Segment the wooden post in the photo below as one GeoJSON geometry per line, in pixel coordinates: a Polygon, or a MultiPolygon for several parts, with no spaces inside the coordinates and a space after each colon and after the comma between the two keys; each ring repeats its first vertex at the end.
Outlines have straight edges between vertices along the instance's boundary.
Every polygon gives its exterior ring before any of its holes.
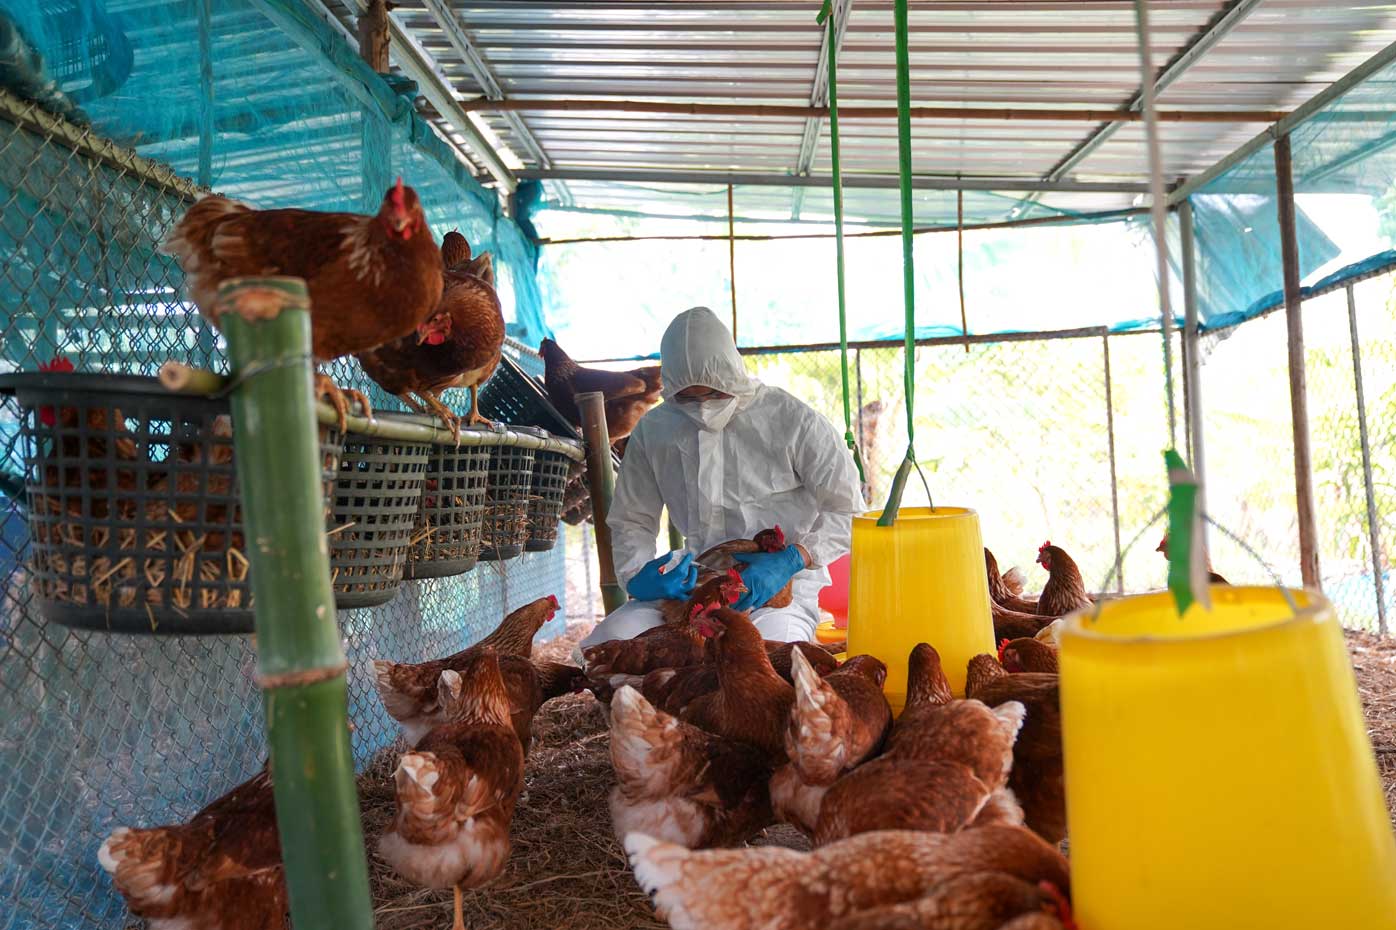
{"type": "Polygon", "coordinates": [[[1292,422],[1301,577],[1304,585],[1315,589],[1319,586],[1320,574],[1307,404],[1306,379],[1298,246],[1297,241],[1290,139],[1287,134],[1279,136],[1274,145],[1279,223],[1281,238],[1288,346],[1288,361],[1292,422]]]}
{"type": "Polygon", "coordinates": [[[258,686],[262,689],[277,819],[293,923],[295,927],[370,930],[374,924],[347,718],[346,661],[336,623],[325,531],[322,464],[311,370],[309,304],[303,280],[289,278],[229,279],[220,287],[218,307],[233,372],[251,373],[231,394],[236,459],[247,537],[255,611],[258,686]]]}
{"type": "Polygon", "coordinates": [[[616,575],[609,527],[606,523],[614,491],[614,481],[608,429],[605,417],[605,397],[600,391],[576,394],[575,399],[580,415],[587,456],[588,478],[592,500],[599,569],[599,579],[605,613],[609,614],[626,602],[627,596],[616,575]]]}
{"type": "Polygon", "coordinates": [[[357,24],[360,57],[378,74],[388,73],[390,66],[389,59],[390,37],[388,18],[389,4],[384,0],[369,0],[366,10],[358,17],[357,24]]]}

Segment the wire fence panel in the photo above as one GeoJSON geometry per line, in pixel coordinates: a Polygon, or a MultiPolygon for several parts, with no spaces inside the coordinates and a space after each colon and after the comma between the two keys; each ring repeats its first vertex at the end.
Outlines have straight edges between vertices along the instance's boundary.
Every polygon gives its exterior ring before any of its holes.
{"type": "MultiPolygon", "coordinates": [[[[57,930],[123,926],[126,908],[95,858],[100,842],[117,826],[151,826],[181,821],[261,767],[265,753],[261,699],[254,682],[255,651],[250,637],[129,636],[69,630],[41,617],[28,582],[28,526],[21,503],[9,493],[0,498],[0,651],[0,835],[0,930],[57,930]]],[[[4,315],[0,370],[31,370],[60,354],[80,370],[153,374],[167,358],[224,367],[217,336],[181,298],[182,275],[155,246],[192,200],[193,185],[138,164],[94,158],[90,150],[106,144],[89,136],[69,141],[33,127],[43,120],[21,114],[0,121],[0,241],[9,257],[0,267],[0,310],[4,315]]],[[[404,584],[396,599],[381,608],[339,612],[346,653],[354,758],[360,768],[399,736],[375,692],[370,660],[421,661],[459,650],[491,630],[506,612],[548,594],[566,599],[564,546],[501,563],[482,563],[467,575],[404,584]]],[[[0,465],[10,476],[23,472],[23,449],[18,448],[17,409],[0,405],[0,465]]],[[[401,406],[368,381],[353,361],[339,361],[331,370],[340,384],[366,390],[382,410],[401,406]]],[[[531,374],[541,374],[541,359],[527,352],[518,359],[531,374]]],[[[542,635],[555,635],[565,622],[560,616],[542,635]]]]}

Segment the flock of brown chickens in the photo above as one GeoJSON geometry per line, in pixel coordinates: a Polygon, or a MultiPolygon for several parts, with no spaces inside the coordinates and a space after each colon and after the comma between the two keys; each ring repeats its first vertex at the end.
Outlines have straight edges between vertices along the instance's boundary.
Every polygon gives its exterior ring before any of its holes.
{"type": "MultiPolygon", "coordinates": [[[[388,714],[402,723],[409,747],[399,759],[395,775],[398,811],[379,843],[380,856],[409,881],[431,888],[457,888],[476,888],[497,876],[510,852],[509,826],[523,783],[524,759],[530,743],[533,717],[546,700],[583,689],[585,682],[580,668],[531,660],[533,637],[559,608],[555,597],[534,601],[507,616],[496,631],[474,646],[441,659],[418,664],[374,662],[377,687],[388,714]]],[[[103,844],[97,856],[133,912],[149,922],[152,930],[283,930],[287,899],[272,793],[272,775],[267,765],[259,774],[212,803],[185,824],[149,829],[118,828],[103,844]]]]}
{"type": "MultiPolygon", "coordinates": [[[[193,206],[167,236],[162,248],[177,259],[184,272],[191,299],[209,321],[219,324],[218,289],[223,282],[241,277],[291,276],[305,279],[310,301],[312,354],[320,362],[354,354],[368,375],[410,407],[435,413],[458,435],[460,421],[438,398],[448,388],[470,388],[472,399],[467,425],[480,423],[476,393],[497,367],[506,330],[488,252],[472,258],[467,241],[457,233],[449,233],[438,248],[416,193],[398,180],[374,216],[293,209],[256,210],[218,195],[205,196],[193,206]]],[[[333,402],[343,422],[349,411],[349,397],[358,401],[366,415],[372,414],[368,399],[356,391],[342,391],[323,375],[317,375],[317,391],[333,402]]],[[[257,314],[256,295],[250,295],[238,312],[257,314]]]]}
{"type": "Polygon", "coordinates": [[[626,847],[638,880],[673,927],[736,930],[759,928],[921,928],[925,930],[1041,930],[1073,926],[1067,863],[1056,847],[1066,833],[1054,620],[1090,602],[1072,559],[1049,543],[1038,554],[1050,577],[1039,599],[1025,599],[1000,576],[992,554],[985,550],[997,631],[1005,635],[999,656],[979,655],[969,662],[966,698],[955,699],[934,646],[923,642],[910,653],[907,706],[895,720],[883,692],[887,666],[873,656],[855,655],[840,663],[821,647],[764,642],[749,617],[715,600],[686,605],[686,616],[626,642],[603,643],[585,651],[591,690],[610,705],[612,760],[617,780],[610,799],[614,830],[626,847]],[[767,847],[732,850],[777,822],[788,823],[813,840],[814,853],[767,847]]]}
{"type": "MultiPolygon", "coordinates": [[[[630,640],[602,643],[584,650],[586,669],[531,659],[533,637],[558,607],[555,597],[540,599],[512,613],[483,641],[461,652],[421,664],[373,663],[377,688],[387,713],[402,725],[407,745],[395,770],[396,815],[377,843],[378,855],[404,878],[425,888],[456,889],[456,929],[461,929],[460,889],[481,887],[500,873],[511,854],[510,825],[521,793],[534,716],[550,698],[589,689],[609,715],[615,785],[609,796],[613,828],[659,912],[675,928],[813,930],[1054,930],[1073,927],[1068,867],[1057,846],[1066,834],[1056,647],[1058,612],[1090,604],[1075,563],[1060,547],[1044,544],[1038,555],[1050,578],[1038,599],[1024,598],[1016,571],[1001,577],[993,554],[984,550],[1000,652],[970,660],[965,698],[954,697],[934,646],[922,642],[909,654],[907,706],[895,720],[883,692],[887,666],[872,655],[836,659],[844,646],[765,642],[747,614],[731,608],[744,592],[741,555],[783,542],[775,528],[704,552],[698,590],[665,611],[667,623],[630,640]],[[812,853],[773,847],[737,848],[780,821],[811,838],[812,853]]],[[[117,831],[102,845],[98,858],[135,913],[157,930],[280,930],[287,905],[268,767],[179,826],[117,831]]]]}

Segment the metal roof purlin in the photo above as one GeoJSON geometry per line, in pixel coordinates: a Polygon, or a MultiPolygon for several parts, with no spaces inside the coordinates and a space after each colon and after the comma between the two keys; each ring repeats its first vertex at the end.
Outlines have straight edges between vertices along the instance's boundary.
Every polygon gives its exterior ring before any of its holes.
{"type": "MultiPolygon", "coordinates": [[[[487,97],[493,100],[503,99],[505,95],[491,68],[479,52],[458,15],[445,0],[423,0],[424,6],[462,60],[487,97]]],[[[552,166],[551,159],[520,116],[514,112],[504,112],[502,116],[530,154],[544,169],[552,166]]]]}
{"type": "MultiPolygon", "coordinates": [[[[512,193],[517,186],[517,180],[499,155],[470,121],[456,99],[449,82],[442,73],[434,59],[390,12],[388,19],[391,41],[390,54],[405,74],[418,84],[419,91],[455,131],[461,134],[485,164],[486,168],[506,193],[512,193]]],[[[308,0],[309,5],[317,10],[322,17],[338,22],[322,0],[308,0]]],[[[364,0],[344,0],[355,16],[362,14],[367,6],[364,0]]]]}
{"type": "MultiPolygon", "coordinates": [[[[1153,91],[1157,95],[1178,79],[1213,48],[1260,5],[1261,0],[1236,0],[1212,21],[1202,28],[1180,53],[1160,70],[1153,83],[1153,91]]],[[[1059,180],[1090,156],[1120,128],[1121,123],[1105,123],[1098,127],[1044,176],[1044,180],[1059,180]]],[[[1127,110],[1138,111],[1144,102],[1142,86],[1130,99],[1126,106],[1127,110]]]]}
{"type": "Polygon", "coordinates": [[[1396,42],[1393,42],[1335,82],[1296,108],[1289,114],[1242,145],[1201,173],[1188,178],[1171,192],[1169,198],[1170,204],[1177,204],[1222,175],[1228,170],[1251,156],[1275,139],[1299,126],[1326,106],[1389,65],[1396,63],[1396,42]]]}
{"type": "MultiPolygon", "coordinates": [[[[616,168],[565,168],[548,170],[522,170],[518,176],[523,179],[612,182],[735,185],[790,187],[831,187],[833,178],[822,175],[799,176],[791,174],[703,171],[640,170],[616,168]]],[[[971,176],[960,177],[921,175],[913,177],[912,188],[927,190],[966,190],[1000,192],[1050,191],[1089,193],[1148,193],[1148,184],[1143,182],[1075,181],[1064,179],[1051,183],[1035,177],[971,176]]],[[[899,185],[896,174],[844,174],[844,188],[894,189],[899,185]]]]}
{"type": "MultiPolygon", "coordinates": [[[[828,46],[832,30],[836,57],[841,48],[853,0],[832,0],[830,15],[833,30],[823,29],[810,99],[811,106],[824,107],[828,105],[829,53],[828,46]]],[[[795,172],[800,175],[808,175],[812,169],[824,123],[823,116],[806,117],[795,172]]],[[[792,195],[791,218],[798,221],[803,206],[804,188],[797,188],[792,195]]]]}

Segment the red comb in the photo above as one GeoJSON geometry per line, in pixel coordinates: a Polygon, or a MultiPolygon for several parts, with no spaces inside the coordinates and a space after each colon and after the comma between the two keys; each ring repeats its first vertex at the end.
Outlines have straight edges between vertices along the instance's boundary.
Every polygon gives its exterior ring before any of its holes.
{"type": "Polygon", "coordinates": [[[1040,553],[1052,545],[1049,539],[1043,543],[1039,548],[1038,552],[1040,553]]]}
{"type": "Polygon", "coordinates": [[[401,176],[398,176],[394,187],[391,192],[391,199],[394,206],[401,209],[405,207],[405,190],[401,176]]]}
{"type": "Polygon", "coordinates": [[[73,372],[75,369],[72,361],[62,356],[55,356],[49,363],[40,363],[38,367],[40,372],[73,372]]]}
{"type": "Polygon", "coordinates": [[[735,568],[729,568],[727,571],[728,579],[729,581],[742,582],[742,577],[740,572],[735,568]]]}
{"type": "Polygon", "coordinates": [[[1003,638],[999,644],[998,651],[998,658],[1001,665],[1003,661],[1004,651],[1011,641],[1009,638],[1003,638]]]}
{"type": "Polygon", "coordinates": [[[784,546],[786,542],[785,534],[783,532],[780,526],[777,524],[773,527],[773,531],[776,537],[778,545],[784,546]]]}
{"type": "Polygon", "coordinates": [[[548,599],[552,606],[554,610],[558,609],[560,605],[558,599],[555,595],[549,595],[548,599]]]}

